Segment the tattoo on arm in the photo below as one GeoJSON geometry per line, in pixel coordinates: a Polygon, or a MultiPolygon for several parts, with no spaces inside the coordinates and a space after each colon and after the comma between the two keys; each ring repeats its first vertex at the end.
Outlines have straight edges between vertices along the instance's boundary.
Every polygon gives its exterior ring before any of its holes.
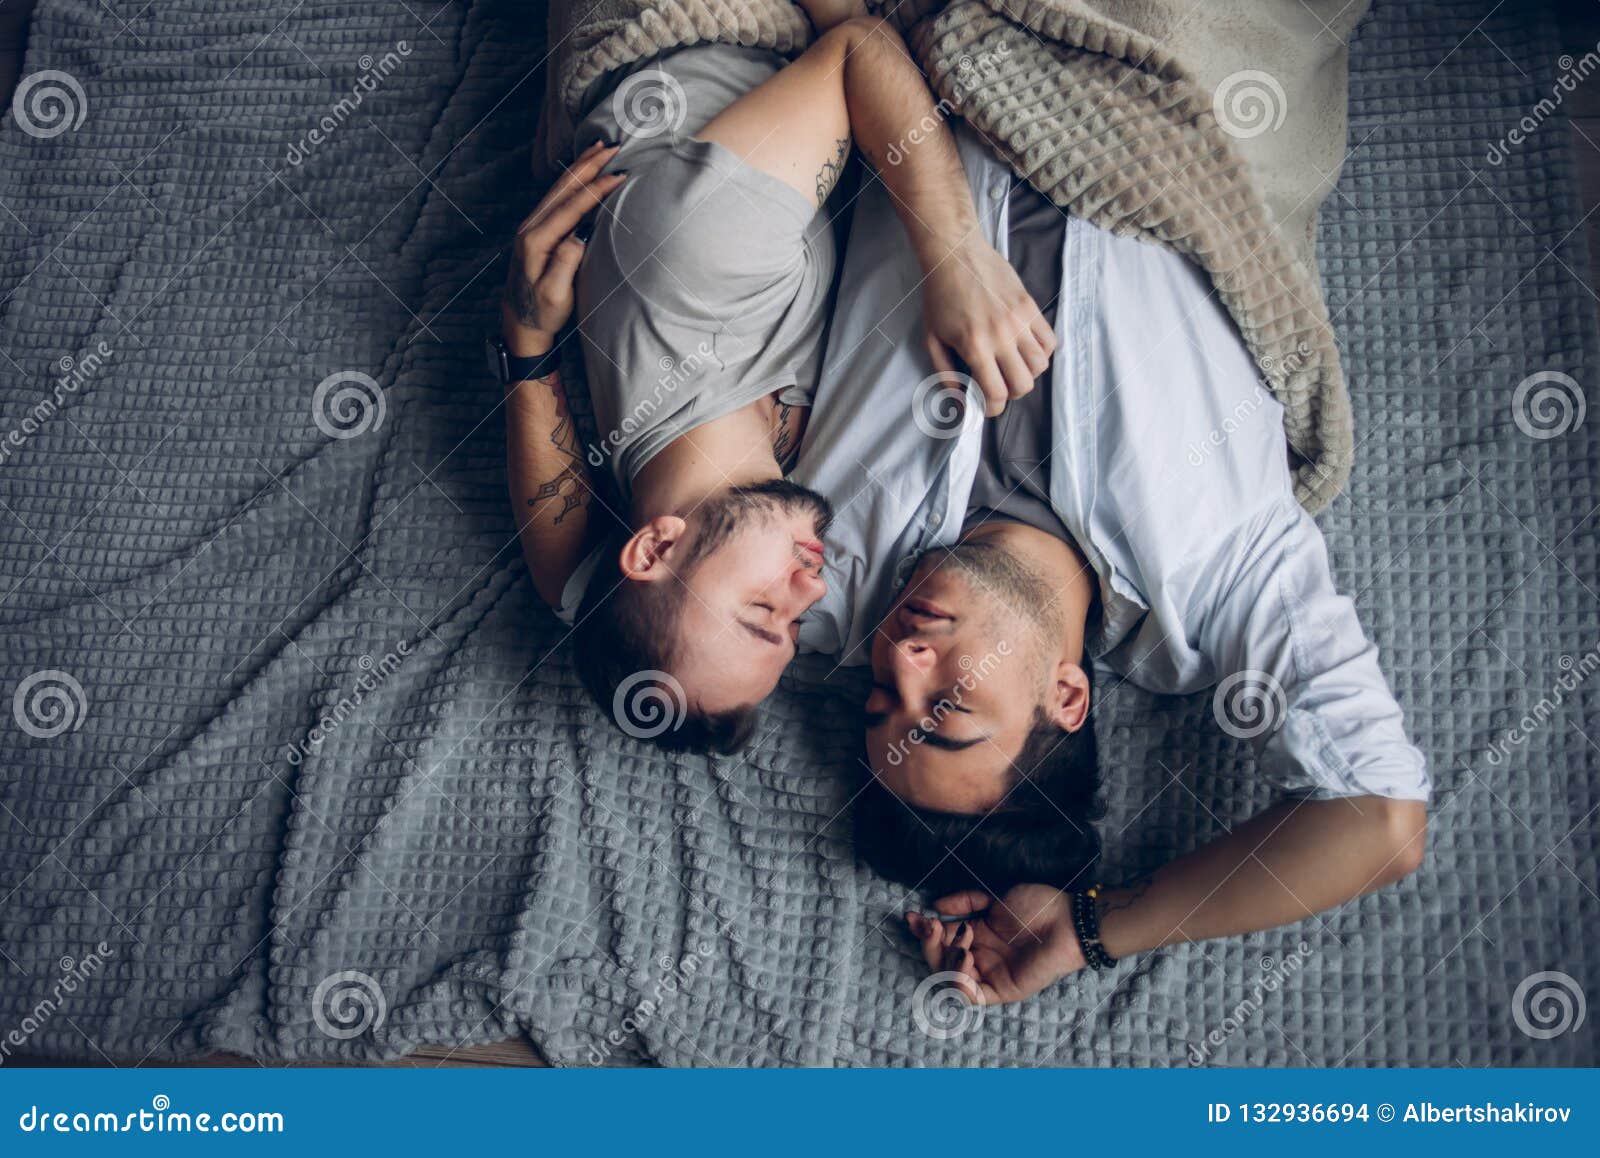
{"type": "Polygon", "coordinates": [[[1152,884],[1155,873],[1153,872],[1135,878],[1120,890],[1127,895],[1114,898],[1103,893],[1096,900],[1097,916],[1101,922],[1110,913],[1131,908],[1142,898],[1152,884]]]}
{"type": "Polygon", "coordinates": [[[527,506],[534,507],[559,499],[561,504],[552,522],[558,526],[572,510],[590,505],[591,496],[586,467],[577,439],[576,429],[569,410],[559,370],[538,383],[550,389],[556,405],[557,422],[548,437],[568,462],[556,475],[542,483],[527,501],[527,506]]]}
{"type": "Polygon", "coordinates": [[[823,204],[834,189],[848,159],[851,143],[849,138],[842,138],[837,141],[835,155],[823,165],[816,179],[816,197],[819,207],[823,204]]]}
{"type": "Polygon", "coordinates": [[[778,426],[773,443],[773,454],[783,472],[787,474],[793,467],[798,456],[799,448],[791,420],[795,408],[793,404],[779,403],[778,426]]]}
{"type": "Polygon", "coordinates": [[[540,313],[535,295],[535,285],[523,272],[514,260],[508,272],[506,292],[511,309],[519,324],[534,329],[540,329],[540,313]]]}

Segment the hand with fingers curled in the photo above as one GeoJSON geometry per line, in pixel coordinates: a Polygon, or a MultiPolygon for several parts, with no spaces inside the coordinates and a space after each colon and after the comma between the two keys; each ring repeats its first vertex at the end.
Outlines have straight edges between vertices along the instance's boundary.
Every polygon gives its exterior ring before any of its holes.
{"type": "Polygon", "coordinates": [[[939,920],[914,911],[904,914],[909,930],[919,940],[928,969],[961,973],[972,985],[961,987],[968,1000],[985,1006],[1015,1002],[1029,997],[1087,965],[1073,925],[1069,893],[1046,885],[1021,884],[997,898],[973,889],[941,898],[934,904],[940,915],[963,920],[939,920]]]}
{"type": "Polygon", "coordinates": [[[958,373],[964,369],[983,394],[986,417],[998,417],[1008,402],[1032,392],[1036,378],[1046,370],[1057,343],[1054,330],[1024,286],[1012,265],[988,244],[973,235],[931,267],[922,293],[926,344],[936,371],[958,373]]]}
{"type": "Polygon", "coordinates": [[[576,275],[585,250],[584,221],[625,180],[626,173],[602,174],[603,167],[615,156],[619,146],[596,142],[558,179],[530,215],[518,226],[501,310],[503,335],[508,347],[519,356],[538,356],[552,349],[574,310],[576,275]]]}

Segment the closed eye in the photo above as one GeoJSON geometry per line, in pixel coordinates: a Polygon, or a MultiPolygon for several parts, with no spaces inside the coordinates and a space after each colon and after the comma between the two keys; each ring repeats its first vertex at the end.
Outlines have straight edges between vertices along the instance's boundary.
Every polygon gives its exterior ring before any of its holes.
{"type": "Polygon", "coordinates": [[[758,639],[769,644],[784,646],[793,643],[785,637],[750,623],[740,620],[738,625],[748,633],[758,639]]]}

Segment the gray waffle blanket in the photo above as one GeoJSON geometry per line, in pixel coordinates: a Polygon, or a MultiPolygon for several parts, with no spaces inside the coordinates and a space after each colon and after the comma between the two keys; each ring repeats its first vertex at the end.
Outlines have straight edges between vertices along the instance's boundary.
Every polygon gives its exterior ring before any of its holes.
{"type": "MultiPolygon", "coordinates": [[[[504,488],[501,418],[477,353],[500,275],[497,251],[537,193],[526,184],[544,51],[542,5],[370,0],[41,0],[18,101],[0,135],[0,1062],[29,1053],[161,1060],[221,1049],[262,1057],[370,1058],[527,1032],[552,1060],[579,1063],[1569,1063],[1595,1060],[1595,1020],[1549,1037],[1551,972],[1596,995],[1595,815],[1600,747],[1581,732],[1600,700],[1595,420],[1548,439],[1564,382],[1519,383],[1551,370],[1595,391],[1595,301],[1587,288],[1565,120],[1536,110],[1564,66],[1550,28],[1514,5],[1379,3],[1351,46],[1351,155],[1325,213],[1320,259],[1348,368],[1360,446],[1350,489],[1323,518],[1342,583],[1357,599],[1440,785],[1427,868],[1401,886],[1287,930],[1151,954],[967,1024],[920,1030],[912,1004],[922,969],[896,918],[907,898],[855,866],[847,836],[859,688],[812,658],[786,680],[760,744],[743,760],[672,759],[622,736],[581,698],[557,625],[539,606],[517,554],[504,488]]],[[[1207,697],[1159,699],[1109,682],[1096,717],[1112,799],[1107,876],[1154,866],[1266,802],[1245,750],[1214,727],[1207,697]]]]}

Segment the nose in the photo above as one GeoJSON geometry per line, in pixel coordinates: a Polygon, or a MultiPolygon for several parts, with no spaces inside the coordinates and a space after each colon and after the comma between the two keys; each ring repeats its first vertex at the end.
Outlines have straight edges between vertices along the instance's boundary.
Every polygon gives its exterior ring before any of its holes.
{"type": "Polygon", "coordinates": [[[908,678],[913,682],[931,673],[938,659],[934,649],[928,645],[913,639],[907,639],[891,645],[891,663],[897,680],[908,678]]]}
{"type": "Polygon", "coordinates": [[[796,597],[808,607],[826,594],[827,589],[826,582],[819,569],[796,566],[793,572],[791,582],[792,589],[796,597]]]}

